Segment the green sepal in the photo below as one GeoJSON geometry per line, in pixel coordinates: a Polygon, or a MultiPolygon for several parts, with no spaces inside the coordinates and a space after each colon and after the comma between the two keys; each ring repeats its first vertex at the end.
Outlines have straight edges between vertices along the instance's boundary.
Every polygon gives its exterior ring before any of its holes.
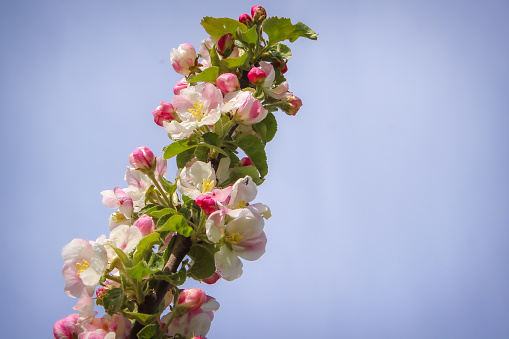
{"type": "Polygon", "coordinates": [[[225,182],[221,183],[221,186],[225,186],[230,185],[235,183],[238,179],[243,178],[246,176],[250,176],[255,184],[260,185],[265,181],[259,177],[259,173],[257,169],[253,166],[249,166],[237,167],[233,168],[233,169],[230,174],[228,179],[225,182]]]}
{"type": "Polygon", "coordinates": [[[214,255],[215,251],[214,245],[202,244],[200,245],[193,245],[190,250],[188,254],[192,261],[192,265],[187,274],[196,280],[202,280],[208,278],[213,275],[216,270],[214,259],[214,255]]]}
{"type": "Polygon", "coordinates": [[[222,18],[204,17],[201,22],[201,24],[209,35],[218,38],[222,37],[223,35],[230,34],[236,35],[237,29],[240,29],[240,31],[244,32],[247,30],[247,26],[243,24],[236,20],[229,18],[222,18]]]}
{"type": "Polygon", "coordinates": [[[165,223],[157,227],[156,231],[160,232],[165,231],[173,231],[178,233],[186,237],[193,235],[195,233],[192,227],[188,225],[188,224],[184,216],[177,214],[179,215],[174,215],[168,219],[165,223]]]}
{"type": "Polygon", "coordinates": [[[268,172],[268,168],[267,159],[263,143],[257,136],[250,134],[240,134],[236,139],[236,144],[243,150],[253,163],[258,170],[262,178],[266,176],[268,172]]]}
{"type": "Polygon", "coordinates": [[[157,244],[162,244],[162,242],[160,238],[159,233],[155,232],[152,232],[154,233],[149,234],[141,239],[136,247],[136,249],[133,257],[134,263],[138,263],[142,260],[145,255],[147,251],[152,251],[153,246],[157,244]]]}
{"type": "Polygon", "coordinates": [[[124,302],[124,298],[125,294],[123,289],[116,287],[111,288],[103,295],[102,299],[104,308],[107,314],[111,316],[119,311],[122,307],[124,302]]]}
{"type": "Polygon", "coordinates": [[[198,144],[195,140],[189,139],[184,139],[186,140],[182,140],[176,141],[167,146],[163,148],[163,153],[164,159],[169,159],[187,150],[195,147],[199,145],[198,144]]]}
{"type": "Polygon", "coordinates": [[[187,81],[188,83],[205,82],[215,83],[215,81],[219,75],[219,67],[215,66],[212,66],[205,69],[200,73],[194,76],[190,77],[187,81]]]}
{"type": "Polygon", "coordinates": [[[161,334],[161,329],[159,324],[151,324],[142,328],[138,334],[137,333],[137,338],[140,339],[148,339],[159,338],[161,334]]]}
{"type": "Polygon", "coordinates": [[[265,19],[262,25],[264,31],[269,38],[269,46],[277,42],[287,40],[293,42],[299,38],[299,37],[303,37],[315,40],[317,39],[317,33],[304,24],[300,22],[294,25],[292,24],[290,19],[287,18],[272,17],[265,19]]]}
{"type": "Polygon", "coordinates": [[[159,317],[159,314],[149,314],[133,312],[123,312],[123,313],[127,318],[135,320],[140,322],[141,324],[146,325],[155,323],[159,317]]]}

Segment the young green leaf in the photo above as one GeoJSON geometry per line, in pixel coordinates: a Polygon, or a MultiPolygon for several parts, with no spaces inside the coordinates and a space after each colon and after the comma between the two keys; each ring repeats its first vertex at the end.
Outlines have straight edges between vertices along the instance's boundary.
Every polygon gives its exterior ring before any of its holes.
{"type": "Polygon", "coordinates": [[[264,31],[269,38],[269,45],[271,45],[281,41],[288,40],[291,42],[293,42],[300,37],[305,37],[313,40],[317,40],[317,33],[312,30],[307,26],[300,22],[294,26],[289,18],[270,17],[265,20],[262,25],[264,31]]]}
{"type": "Polygon", "coordinates": [[[124,296],[125,294],[122,288],[114,287],[106,292],[103,297],[103,302],[104,308],[107,314],[111,316],[122,308],[124,300],[124,296]]]}
{"type": "Polygon", "coordinates": [[[153,246],[157,244],[161,244],[162,243],[160,238],[159,233],[155,232],[146,236],[141,239],[136,247],[136,248],[133,259],[135,264],[141,261],[145,255],[146,251],[152,251],[153,246]]]}
{"type": "Polygon", "coordinates": [[[214,83],[217,78],[219,75],[219,67],[215,66],[212,66],[205,69],[200,73],[193,77],[189,82],[190,83],[203,82],[207,82],[214,83]]]}
{"type": "Polygon", "coordinates": [[[222,37],[223,35],[230,34],[236,35],[237,29],[239,29],[243,32],[247,30],[247,26],[243,24],[236,20],[229,18],[222,18],[204,17],[201,22],[201,24],[209,35],[218,38],[222,37]]]}
{"type": "Polygon", "coordinates": [[[243,150],[253,163],[258,170],[262,178],[267,175],[268,171],[267,159],[264,147],[264,145],[260,139],[254,135],[250,134],[242,134],[237,137],[236,142],[239,147],[243,150]]]}
{"type": "Polygon", "coordinates": [[[181,215],[174,215],[163,224],[156,229],[158,232],[167,231],[173,231],[178,233],[186,237],[188,237],[194,234],[194,231],[192,227],[188,225],[186,219],[181,215]]]}
{"type": "MultiPolygon", "coordinates": [[[[124,312],[124,314],[127,318],[136,320],[145,325],[154,323],[159,317],[159,314],[149,314],[133,312],[124,312]]],[[[140,338],[139,335],[138,333],[138,338],[140,338]]]]}
{"type": "Polygon", "coordinates": [[[178,154],[176,158],[177,168],[182,168],[193,158],[194,154],[194,150],[195,149],[191,148],[178,154]]]}
{"type": "Polygon", "coordinates": [[[262,122],[264,123],[267,128],[266,138],[266,142],[270,142],[274,137],[277,131],[277,122],[275,117],[273,113],[268,113],[266,117],[262,122]]]}
{"type": "Polygon", "coordinates": [[[186,140],[182,140],[176,141],[172,143],[164,148],[163,147],[164,157],[165,159],[169,159],[187,150],[195,147],[199,145],[196,141],[189,139],[184,139],[186,140]]]}
{"type": "Polygon", "coordinates": [[[188,255],[191,257],[193,264],[189,270],[188,269],[188,274],[196,280],[200,280],[208,278],[213,275],[216,269],[214,259],[214,246],[206,246],[195,245],[191,247],[188,255]]]}
{"type": "Polygon", "coordinates": [[[232,172],[230,173],[229,177],[226,182],[222,183],[221,182],[221,186],[225,186],[230,185],[236,182],[238,179],[243,178],[246,176],[250,176],[255,184],[260,185],[263,183],[264,179],[260,179],[258,171],[254,166],[249,166],[237,167],[233,168],[232,172]]]}
{"type": "Polygon", "coordinates": [[[137,338],[140,339],[148,339],[159,338],[160,336],[161,326],[158,324],[150,324],[150,325],[143,327],[139,333],[137,334],[137,338]]]}

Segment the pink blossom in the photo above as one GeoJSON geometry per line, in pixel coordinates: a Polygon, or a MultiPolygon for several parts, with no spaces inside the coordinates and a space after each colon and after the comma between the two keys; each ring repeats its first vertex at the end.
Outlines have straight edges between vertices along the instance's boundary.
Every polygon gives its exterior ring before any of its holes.
{"type": "Polygon", "coordinates": [[[261,6],[256,5],[251,8],[251,15],[254,21],[263,21],[267,17],[266,10],[261,6]]]}
{"type": "Polygon", "coordinates": [[[120,211],[126,218],[130,219],[132,215],[133,209],[133,200],[124,190],[119,187],[115,187],[113,191],[109,190],[103,191],[100,193],[103,195],[102,204],[108,207],[113,208],[118,207],[120,211]]]}
{"type": "MultiPolygon", "coordinates": [[[[173,91],[175,95],[177,95],[181,93],[179,92],[183,89],[188,87],[188,84],[185,78],[182,79],[176,83],[174,87],[173,86],[173,91]]],[[[173,106],[172,107],[173,109],[173,106]]]]}
{"type": "Polygon", "coordinates": [[[249,157],[245,157],[243,158],[239,161],[239,164],[242,166],[247,166],[254,165],[250,159],[249,157]]]}
{"type": "MultiPolygon", "coordinates": [[[[214,317],[214,313],[219,307],[219,303],[213,298],[206,295],[206,299],[200,308],[194,310],[177,317],[172,321],[167,330],[167,334],[171,336],[178,334],[187,337],[191,337],[195,336],[204,337],[210,329],[211,323],[214,317]]],[[[160,320],[164,323],[168,321],[170,314],[168,314],[160,320]]]]}
{"type": "Polygon", "coordinates": [[[154,117],[154,122],[158,125],[162,127],[163,125],[163,121],[170,121],[175,119],[177,115],[172,105],[169,103],[161,101],[159,106],[155,109],[152,112],[152,113],[154,117]]]}
{"type": "Polygon", "coordinates": [[[216,45],[216,49],[219,55],[223,57],[223,58],[227,58],[231,53],[233,49],[234,45],[234,41],[235,41],[232,34],[230,32],[229,34],[223,35],[218,41],[216,45]]]}
{"type": "Polygon", "coordinates": [[[302,103],[301,99],[289,92],[285,99],[286,103],[287,104],[282,107],[282,110],[286,112],[287,114],[292,116],[296,114],[299,110],[302,105],[302,103]]]}
{"type": "Polygon", "coordinates": [[[221,278],[220,274],[216,271],[211,277],[202,280],[202,281],[208,284],[214,284],[221,278]]]}
{"type": "Polygon", "coordinates": [[[151,217],[145,214],[144,213],[134,224],[134,226],[138,227],[143,237],[144,236],[153,233],[156,227],[156,226],[151,217]]]}
{"type": "Polygon", "coordinates": [[[106,315],[101,318],[94,318],[84,322],[81,325],[83,332],[79,334],[78,339],[125,339],[129,336],[131,328],[131,322],[127,319],[118,314],[114,314],[113,316],[106,315]]]}
{"type": "Polygon", "coordinates": [[[235,74],[231,73],[223,73],[216,79],[215,84],[222,92],[226,93],[236,91],[240,89],[240,84],[238,78],[235,74]]]}
{"type": "Polygon", "coordinates": [[[206,300],[206,296],[205,292],[201,289],[185,289],[180,292],[178,300],[178,306],[186,309],[186,312],[190,312],[197,309],[201,307],[206,300]]]}
{"type": "Polygon", "coordinates": [[[195,65],[196,59],[197,57],[196,52],[193,46],[187,43],[179,45],[178,49],[172,49],[170,56],[172,65],[175,71],[180,74],[186,76],[190,74],[192,69],[195,65]]]}
{"type": "Polygon", "coordinates": [[[250,22],[251,24],[253,20],[252,19],[249,15],[244,13],[240,15],[238,21],[242,23],[247,26],[249,26],[250,22]]]}
{"type": "Polygon", "coordinates": [[[248,78],[252,83],[256,85],[261,83],[265,81],[267,77],[267,75],[262,69],[255,67],[253,67],[248,73],[248,78]]]}
{"type": "Polygon", "coordinates": [[[255,124],[263,120],[267,116],[268,112],[263,106],[259,100],[254,97],[252,91],[239,91],[226,94],[224,99],[225,103],[223,107],[223,112],[227,112],[232,111],[235,122],[245,125],[250,125],[255,124]]]}
{"type": "Polygon", "coordinates": [[[76,324],[79,318],[79,314],[72,314],[57,321],[53,327],[54,339],[72,339],[76,333],[76,324]]]}
{"type": "Polygon", "coordinates": [[[129,156],[129,161],[132,167],[146,174],[154,172],[156,161],[153,153],[148,147],[142,146],[135,149],[129,156]]]}
{"type": "Polygon", "coordinates": [[[209,215],[217,210],[215,206],[216,205],[216,201],[211,197],[207,195],[199,195],[195,200],[196,204],[201,207],[206,214],[209,215]]]}

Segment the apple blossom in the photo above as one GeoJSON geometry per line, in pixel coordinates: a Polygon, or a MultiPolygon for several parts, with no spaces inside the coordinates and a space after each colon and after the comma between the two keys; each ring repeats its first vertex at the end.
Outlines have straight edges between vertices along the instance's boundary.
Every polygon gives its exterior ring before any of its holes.
{"type": "Polygon", "coordinates": [[[206,214],[209,215],[217,210],[215,206],[216,205],[216,201],[211,197],[206,195],[199,195],[195,200],[196,204],[201,207],[206,214]]]}
{"type": "Polygon", "coordinates": [[[238,21],[244,24],[249,27],[249,26],[252,22],[253,21],[250,15],[244,13],[240,15],[238,21]]]}
{"type": "Polygon", "coordinates": [[[175,119],[176,117],[176,113],[172,105],[169,103],[161,101],[159,106],[155,109],[152,112],[152,113],[154,117],[154,122],[158,125],[162,127],[163,125],[163,121],[170,121],[175,119]]]}
{"type": "Polygon", "coordinates": [[[223,73],[215,80],[215,84],[222,92],[226,93],[236,91],[240,89],[240,84],[238,78],[235,74],[231,73],[223,73]]]}
{"type": "Polygon", "coordinates": [[[98,285],[101,277],[107,266],[106,251],[103,245],[97,242],[90,241],[90,242],[80,239],[74,239],[62,249],[62,257],[64,261],[64,265],[62,269],[62,273],[65,280],[65,285],[64,290],[68,296],[80,298],[84,290],[90,295],[92,295],[96,286],[98,285]]]}
{"type": "Polygon", "coordinates": [[[228,34],[222,36],[217,42],[216,47],[217,53],[223,57],[223,58],[227,58],[231,53],[233,49],[234,45],[234,41],[235,41],[232,34],[228,32],[228,34]]]}
{"type": "Polygon", "coordinates": [[[153,233],[156,227],[156,226],[152,218],[152,217],[149,216],[145,214],[138,218],[134,224],[140,231],[143,237],[144,236],[153,233]]]}
{"type": "MultiPolygon", "coordinates": [[[[203,337],[209,332],[212,321],[214,317],[214,312],[218,309],[220,305],[214,298],[207,296],[205,302],[197,309],[176,317],[169,325],[166,332],[168,335],[173,336],[179,334],[186,337],[199,336],[203,337]]],[[[167,323],[170,318],[170,313],[161,318],[162,323],[167,323]]]]}
{"type": "MultiPolygon", "coordinates": [[[[122,250],[126,253],[128,253],[132,251],[143,237],[142,233],[138,227],[131,226],[125,225],[120,225],[111,231],[108,241],[114,246],[122,250]]],[[[107,250],[108,256],[109,261],[112,261],[117,255],[109,245],[106,249],[107,250]]]]}
{"type": "Polygon", "coordinates": [[[286,105],[283,105],[282,110],[286,112],[287,114],[292,116],[296,114],[299,110],[302,105],[302,103],[301,99],[289,92],[285,99],[286,105]]]}
{"type": "Polygon", "coordinates": [[[217,202],[223,202],[231,191],[231,186],[223,189],[215,189],[216,185],[216,174],[210,163],[206,163],[199,161],[195,161],[190,167],[186,167],[181,170],[177,184],[178,190],[184,195],[194,200],[198,198],[201,195],[206,195],[212,197],[217,202]]]}
{"type": "Polygon", "coordinates": [[[267,77],[267,75],[264,71],[259,68],[255,67],[253,67],[248,73],[248,78],[252,83],[256,85],[261,83],[265,81],[267,77]]]}
{"type": "Polygon", "coordinates": [[[71,314],[64,318],[57,321],[53,327],[54,339],[73,339],[76,332],[76,324],[79,318],[79,314],[71,314]]]}
{"type": "Polygon", "coordinates": [[[267,16],[266,11],[262,6],[256,6],[258,5],[251,7],[251,15],[254,21],[261,21],[265,20],[266,16],[267,16]]]}
{"type": "Polygon", "coordinates": [[[195,310],[201,307],[206,300],[207,297],[205,293],[202,289],[185,289],[180,292],[177,304],[180,307],[184,309],[188,312],[195,310]]]}
{"type": "Polygon", "coordinates": [[[118,207],[120,212],[127,218],[130,219],[132,215],[134,205],[133,204],[133,199],[122,189],[118,187],[115,187],[114,190],[106,190],[101,192],[102,196],[103,194],[102,204],[110,208],[114,208],[118,207]]]}
{"type": "Polygon", "coordinates": [[[191,69],[195,66],[195,62],[197,57],[196,52],[193,46],[187,43],[179,45],[178,49],[173,48],[170,54],[171,62],[173,67],[176,72],[182,75],[186,76],[191,73],[191,69]]]}
{"type": "Polygon", "coordinates": [[[223,102],[223,97],[220,90],[210,83],[202,83],[195,86],[188,87],[181,90],[179,95],[176,95],[172,100],[172,104],[176,110],[181,122],[174,120],[170,122],[163,122],[163,126],[170,135],[172,139],[177,140],[183,139],[188,137],[198,128],[202,126],[212,125],[220,119],[221,115],[221,110],[223,102]]]}
{"type": "Polygon", "coordinates": [[[249,125],[255,124],[263,120],[267,115],[268,111],[263,106],[259,100],[255,98],[251,91],[237,91],[225,95],[225,103],[223,107],[223,112],[232,111],[234,119],[238,124],[249,125]]]}
{"type": "Polygon", "coordinates": [[[129,156],[129,161],[132,167],[146,174],[152,173],[155,169],[156,161],[153,153],[148,147],[142,146],[135,149],[129,156]]]}
{"type": "MultiPolygon", "coordinates": [[[[177,95],[179,94],[182,89],[187,88],[189,84],[187,82],[185,78],[183,78],[174,85],[173,90],[174,94],[177,95]]],[[[173,105],[172,108],[173,110],[173,105]]]]}
{"type": "Polygon", "coordinates": [[[245,157],[241,159],[240,158],[239,164],[242,166],[252,166],[253,164],[251,160],[250,161],[249,157],[245,157]]]}

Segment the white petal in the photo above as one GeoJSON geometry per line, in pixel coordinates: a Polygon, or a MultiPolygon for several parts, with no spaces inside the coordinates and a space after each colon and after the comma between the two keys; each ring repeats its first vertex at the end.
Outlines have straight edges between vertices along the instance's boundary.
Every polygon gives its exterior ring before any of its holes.
{"type": "Polygon", "coordinates": [[[242,275],[242,263],[235,253],[231,250],[226,247],[227,246],[222,246],[219,251],[215,253],[214,258],[216,267],[222,277],[226,280],[230,281],[234,280],[238,278],[242,275]]]}

